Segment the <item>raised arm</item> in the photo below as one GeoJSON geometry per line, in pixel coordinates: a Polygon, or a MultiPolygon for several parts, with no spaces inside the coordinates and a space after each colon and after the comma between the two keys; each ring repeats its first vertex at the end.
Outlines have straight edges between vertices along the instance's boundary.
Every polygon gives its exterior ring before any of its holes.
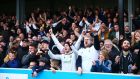
{"type": "Polygon", "coordinates": [[[25,26],[26,31],[28,34],[31,30],[29,27],[29,23],[27,21],[24,26],[25,26]]]}
{"type": "Polygon", "coordinates": [[[95,35],[94,33],[94,46],[96,50],[100,50],[100,46],[98,36],[98,34],[95,35]]]}
{"type": "Polygon", "coordinates": [[[94,29],[89,29],[94,33],[91,33],[91,36],[94,37],[94,46],[96,50],[100,50],[100,44],[97,31],[94,29]]]}
{"type": "Polygon", "coordinates": [[[85,17],[83,17],[83,19],[86,25],[89,26],[91,25],[85,17]]]}
{"type": "Polygon", "coordinates": [[[52,39],[59,50],[61,52],[64,48],[65,47],[61,45],[63,44],[61,44],[53,33],[52,30],[50,30],[51,36],[52,39]]]}
{"type": "Polygon", "coordinates": [[[72,45],[71,48],[73,52],[74,52],[77,57],[78,55],[78,51],[75,47],[75,46],[72,45]]]}
{"type": "Polygon", "coordinates": [[[62,23],[62,20],[60,20],[57,22],[52,24],[52,27],[56,27],[61,21],[62,23]]]}
{"type": "Polygon", "coordinates": [[[82,31],[82,33],[80,35],[78,39],[74,45],[74,46],[77,51],[80,47],[81,41],[82,41],[84,36],[85,36],[85,32],[86,28],[85,27],[82,31]]]}
{"type": "Polygon", "coordinates": [[[88,26],[93,25],[87,21],[87,19],[84,16],[81,21],[80,21],[79,26],[81,26],[81,27],[84,26],[84,23],[88,26]],[[85,22],[83,23],[83,22],[85,22]]]}
{"type": "Polygon", "coordinates": [[[83,38],[82,34],[81,34],[78,39],[74,45],[74,47],[78,50],[80,47],[81,42],[83,38]]]}
{"type": "Polygon", "coordinates": [[[48,52],[48,54],[50,57],[50,58],[54,59],[61,60],[61,55],[54,55],[51,51],[50,49],[48,52]]]}

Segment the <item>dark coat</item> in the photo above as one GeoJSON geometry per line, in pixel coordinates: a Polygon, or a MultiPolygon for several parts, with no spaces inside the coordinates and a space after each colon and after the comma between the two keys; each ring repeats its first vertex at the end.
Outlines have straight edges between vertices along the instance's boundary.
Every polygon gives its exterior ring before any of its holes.
{"type": "Polygon", "coordinates": [[[24,67],[28,67],[31,61],[36,61],[37,62],[39,58],[39,56],[32,54],[27,54],[23,56],[22,59],[22,66],[24,67]]]}
{"type": "Polygon", "coordinates": [[[17,57],[21,63],[21,61],[23,56],[27,54],[28,52],[28,47],[24,47],[20,46],[17,48],[17,57]]]}
{"type": "Polygon", "coordinates": [[[130,69],[129,67],[131,67],[129,66],[134,64],[134,58],[131,52],[129,51],[128,55],[126,56],[123,55],[123,52],[121,53],[120,58],[120,71],[126,74],[127,73],[129,73],[130,69]]]}

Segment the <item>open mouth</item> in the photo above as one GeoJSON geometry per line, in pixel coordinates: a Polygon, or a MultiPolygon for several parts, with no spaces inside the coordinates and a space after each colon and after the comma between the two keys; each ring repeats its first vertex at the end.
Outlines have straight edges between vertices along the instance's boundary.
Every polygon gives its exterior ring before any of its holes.
{"type": "Polygon", "coordinates": [[[126,46],[123,48],[128,49],[129,49],[129,46],[126,46]]]}
{"type": "Polygon", "coordinates": [[[65,48],[65,51],[67,51],[67,48],[65,48]]]}
{"type": "Polygon", "coordinates": [[[124,46],[125,48],[129,48],[129,46],[124,46]]]}

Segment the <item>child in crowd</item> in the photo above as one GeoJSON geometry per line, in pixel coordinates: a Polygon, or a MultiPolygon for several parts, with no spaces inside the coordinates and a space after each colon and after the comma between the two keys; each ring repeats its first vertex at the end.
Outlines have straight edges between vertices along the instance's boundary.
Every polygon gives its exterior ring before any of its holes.
{"type": "Polygon", "coordinates": [[[32,75],[32,77],[36,77],[40,71],[41,73],[45,68],[46,70],[46,64],[47,60],[44,58],[40,58],[39,61],[39,66],[36,65],[32,67],[32,72],[33,70],[32,75]]]}
{"type": "Polygon", "coordinates": [[[56,72],[56,70],[60,70],[59,63],[59,61],[54,59],[50,59],[50,67],[51,65],[50,70],[52,70],[52,72],[56,72]]]}
{"type": "Polygon", "coordinates": [[[33,67],[37,65],[38,64],[34,61],[31,61],[28,67],[28,69],[32,69],[33,67]]]}
{"type": "Polygon", "coordinates": [[[2,64],[2,67],[13,68],[19,68],[20,67],[20,63],[18,59],[16,57],[16,52],[11,50],[10,50],[6,57],[4,59],[4,64],[2,64]]]}
{"type": "Polygon", "coordinates": [[[100,52],[99,59],[97,61],[93,61],[93,66],[92,64],[91,72],[111,72],[111,67],[112,63],[108,58],[108,54],[106,50],[101,50],[100,52]]]}

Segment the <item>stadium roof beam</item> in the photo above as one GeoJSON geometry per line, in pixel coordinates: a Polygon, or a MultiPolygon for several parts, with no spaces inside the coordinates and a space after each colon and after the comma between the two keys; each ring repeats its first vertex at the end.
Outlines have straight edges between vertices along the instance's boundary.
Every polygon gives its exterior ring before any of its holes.
{"type": "Polygon", "coordinates": [[[23,22],[24,24],[25,16],[25,0],[16,0],[16,19],[18,20],[19,24],[19,26],[22,26],[23,22]]]}
{"type": "Polygon", "coordinates": [[[123,35],[124,37],[124,15],[123,17],[124,9],[124,0],[118,0],[118,8],[119,16],[119,20],[120,32],[119,30],[120,35],[123,35]]]}
{"type": "Polygon", "coordinates": [[[132,9],[133,5],[133,1],[132,0],[128,0],[128,18],[129,28],[132,33],[132,21],[133,11],[133,7],[132,9]]]}

